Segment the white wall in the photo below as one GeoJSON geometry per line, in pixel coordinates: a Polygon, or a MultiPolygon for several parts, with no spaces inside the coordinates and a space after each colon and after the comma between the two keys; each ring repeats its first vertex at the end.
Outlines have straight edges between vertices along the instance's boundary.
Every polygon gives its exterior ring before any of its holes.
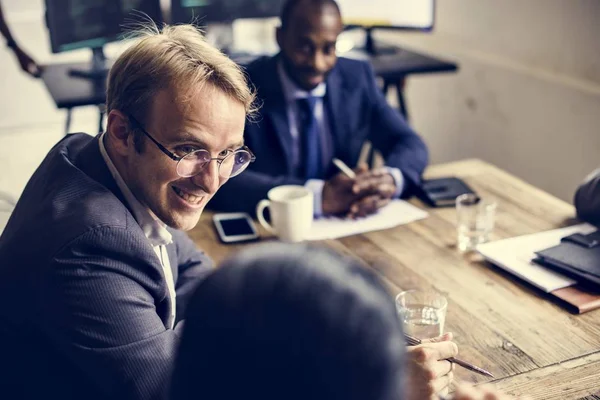
{"type": "Polygon", "coordinates": [[[425,137],[431,150],[433,164],[468,157],[478,157],[497,165],[565,200],[571,201],[575,188],[588,172],[600,166],[600,2],[595,0],[438,0],[435,32],[431,34],[380,32],[377,37],[392,40],[404,46],[457,61],[460,65],[460,73],[430,75],[410,78],[406,90],[412,125],[425,137]]]}

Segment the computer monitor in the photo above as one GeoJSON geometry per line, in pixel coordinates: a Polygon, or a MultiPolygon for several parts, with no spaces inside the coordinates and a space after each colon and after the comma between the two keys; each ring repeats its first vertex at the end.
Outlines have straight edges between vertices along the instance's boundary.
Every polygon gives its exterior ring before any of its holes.
{"type": "Polygon", "coordinates": [[[200,25],[205,25],[211,23],[230,23],[237,19],[263,18],[278,17],[285,0],[172,0],[171,12],[173,23],[194,23],[200,25]]]}
{"type": "Polygon", "coordinates": [[[352,28],[359,27],[365,29],[367,34],[365,48],[370,53],[376,53],[386,49],[380,48],[376,48],[372,36],[372,29],[387,29],[421,31],[428,32],[434,28],[435,20],[435,0],[371,0],[367,1],[347,0],[337,0],[339,6],[343,17],[343,21],[347,28],[352,28]]]}
{"type": "Polygon", "coordinates": [[[411,30],[429,31],[433,29],[435,18],[435,0],[371,0],[367,1],[347,0],[336,0],[339,6],[343,17],[344,25],[411,30]]]}
{"type": "MultiPolygon", "coordinates": [[[[387,48],[375,45],[372,35],[372,29],[392,29],[401,30],[430,31],[434,28],[435,16],[435,0],[337,0],[343,17],[343,21],[347,29],[361,28],[366,30],[365,50],[369,53],[396,52],[396,48],[387,48]]],[[[249,18],[266,18],[279,16],[285,0],[172,0],[172,22],[177,23],[195,23],[201,25],[216,23],[231,22],[236,19],[249,18]]]]}
{"type": "Polygon", "coordinates": [[[93,52],[92,62],[89,68],[71,72],[75,75],[91,78],[103,78],[108,70],[102,48],[105,44],[122,39],[124,27],[133,22],[142,22],[148,19],[140,13],[145,14],[158,24],[162,23],[162,16],[160,6],[160,0],[45,0],[46,8],[46,21],[49,32],[52,52],[57,53],[83,48],[91,48],[93,52]]]}

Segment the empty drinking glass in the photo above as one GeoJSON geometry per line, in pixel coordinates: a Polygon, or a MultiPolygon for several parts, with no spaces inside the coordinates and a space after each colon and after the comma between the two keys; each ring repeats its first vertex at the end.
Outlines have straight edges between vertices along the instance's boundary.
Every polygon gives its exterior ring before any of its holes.
{"type": "Polygon", "coordinates": [[[462,252],[471,251],[475,249],[478,244],[487,242],[494,227],[495,214],[497,205],[494,199],[482,198],[474,194],[464,194],[456,198],[457,228],[457,247],[462,252]]]}

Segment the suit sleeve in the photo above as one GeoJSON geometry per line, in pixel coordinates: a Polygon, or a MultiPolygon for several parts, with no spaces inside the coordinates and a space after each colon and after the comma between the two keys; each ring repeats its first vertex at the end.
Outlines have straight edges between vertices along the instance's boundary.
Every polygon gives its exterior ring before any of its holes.
{"type": "Polygon", "coordinates": [[[174,330],[166,329],[156,309],[166,304],[164,300],[168,295],[158,260],[151,248],[124,228],[101,227],[85,233],[60,251],[54,258],[48,276],[41,280],[43,295],[41,307],[45,327],[52,341],[95,386],[92,390],[103,390],[104,398],[125,398],[135,400],[164,399],[177,347],[181,325],[174,330]]]}
{"type": "Polygon", "coordinates": [[[406,184],[401,197],[410,197],[421,182],[421,176],[428,162],[428,151],[426,145],[416,132],[411,128],[398,111],[392,108],[387,102],[376,82],[374,73],[370,64],[365,63],[369,94],[372,100],[373,108],[370,137],[374,147],[381,152],[388,167],[398,168],[406,180],[406,184]]]}
{"type": "Polygon", "coordinates": [[[185,232],[175,230],[171,231],[176,249],[178,264],[178,274],[177,281],[175,286],[177,299],[176,304],[177,309],[176,314],[178,320],[184,318],[187,305],[196,287],[213,269],[213,262],[204,252],[200,251],[194,243],[185,232]]]}
{"type": "Polygon", "coordinates": [[[600,227],[600,168],[588,176],[584,182],[579,187],[576,192],[574,201],[578,217],[583,220],[591,223],[600,227]]]}
{"type": "Polygon", "coordinates": [[[302,179],[286,176],[274,176],[250,170],[246,170],[238,176],[231,179],[222,186],[208,205],[212,210],[231,212],[246,212],[252,216],[256,215],[256,207],[259,201],[267,198],[267,192],[274,187],[282,185],[304,185],[306,181],[302,179]]]}

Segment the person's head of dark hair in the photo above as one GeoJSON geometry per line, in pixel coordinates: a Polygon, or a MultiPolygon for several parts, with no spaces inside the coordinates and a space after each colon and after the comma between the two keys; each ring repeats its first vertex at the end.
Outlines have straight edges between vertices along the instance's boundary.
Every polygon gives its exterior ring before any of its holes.
{"type": "Polygon", "coordinates": [[[404,346],[401,326],[396,314],[394,303],[374,274],[368,272],[359,265],[330,251],[312,247],[269,244],[242,252],[227,261],[200,284],[189,305],[172,383],[172,400],[184,400],[202,398],[230,400],[242,398],[299,400],[342,399],[398,400],[402,398],[402,369],[404,346]]]}
{"type": "Polygon", "coordinates": [[[277,28],[276,35],[286,73],[296,85],[304,90],[311,90],[323,82],[334,67],[337,61],[336,50],[336,43],[338,35],[342,32],[343,26],[339,8],[335,0],[288,0],[283,7],[281,15],[281,26],[277,28]]]}
{"type": "Polygon", "coordinates": [[[337,11],[341,15],[339,6],[335,0],[288,0],[283,4],[280,15],[280,20],[282,29],[286,29],[289,25],[294,12],[297,7],[302,4],[305,8],[306,7],[320,8],[325,5],[333,6],[337,11]]]}

